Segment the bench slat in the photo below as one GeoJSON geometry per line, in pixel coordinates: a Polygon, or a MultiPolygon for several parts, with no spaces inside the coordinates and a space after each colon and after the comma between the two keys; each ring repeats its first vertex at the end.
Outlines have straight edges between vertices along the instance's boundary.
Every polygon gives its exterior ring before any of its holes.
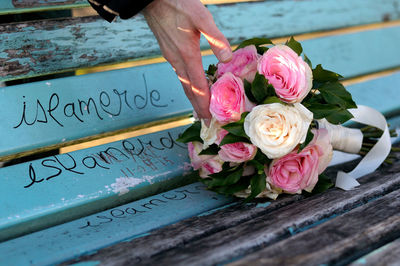
{"type": "Polygon", "coordinates": [[[190,178],[182,176],[189,171],[187,149],[185,145],[175,142],[178,135],[186,127],[180,127],[175,129],[159,132],[92,148],[54,156],[43,159],[4,168],[0,168],[0,228],[0,241],[51,226],[74,219],[130,201],[142,198],[170,188],[184,185],[194,181],[190,178]]]}
{"type": "MultiPolygon", "coordinates": [[[[0,25],[0,41],[1,45],[0,56],[0,81],[16,79],[104,64],[125,61],[150,56],[159,55],[160,51],[154,37],[141,16],[137,16],[131,20],[119,21],[111,24],[97,17],[90,17],[50,20],[44,22],[27,22],[5,25],[0,25]],[[112,32],[113,38],[103,38],[112,32]],[[43,38],[48,35],[48,39],[43,38]]],[[[375,0],[352,0],[350,5],[348,0],[323,1],[315,0],[305,1],[269,1],[209,6],[217,24],[232,44],[238,44],[241,40],[259,36],[274,37],[292,35],[308,32],[319,31],[384,21],[400,19],[400,15],[393,6],[400,4],[400,0],[381,0],[378,6],[375,0]]],[[[201,48],[208,48],[207,41],[203,38],[201,44],[201,48]]]]}
{"type": "MultiPolygon", "coordinates": [[[[205,216],[194,217],[152,232],[150,235],[127,242],[122,243],[100,250],[95,254],[83,256],[79,261],[99,261],[106,265],[115,262],[119,265],[123,265],[134,259],[140,258],[143,265],[167,263],[161,265],[214,264],[226,262],[233,258],[239,257],[260,247],[270,245],[289,236],[293,233],[307,229],[310,224],[318,224],[325,221],[330,217],[344,213],[350,209],[356,208],[371,198],[378,198],[399,187],[400,183],[399,166],[394,163],[393,165],[382,167],[377,172],[359,179],[361,186],[351,191],[345,191],[337,189],[331,189],[324,193],[286,205],[288,200],[298,200],[304,197],[299,195],[284,197],[271,203],[239,206],[234,205],[205,216]],[[278,206],[283,202],[282,209],[278,206]]],[[[336,167],[328,168],[328,176],[334,176],[338,169],[346,171],[354,167],[354,163],[349,163],[336,167]]]]}
{"type": "Polygon", "coordinates": [[[379,248],[363,257],[362,257],[350,264],[348,265],[353,266],[359,266],[363,265],[363,266],[386,265],[395,265],[399,263],[400,259],[400,238],[396,240],[379,248]]]}
{"type": "Polygon", "coordinates": [[[28,0],[4,0],[0,2],[0,15],[11,14],[16,14],[30,12],[37,12],[44,11],[65,9],[85,7],[90,6],[87,1],[83,0],[48,0],[44,1],[28,0]]]}
{"type": "MultiPolygon", "coordinates": [[[[57,144],[64,145],[78,139],[102,133],[108,130],[117,130],[156,120],[165,119],[173,116],[186,114],[191,111],[191,106],[184,94],[178,79],[167,63],[152,65],[52,80],[1,88],[0,93],[0,111],[7,119],[0,120],[0,158],[17,153],[57,144]],[[26,102],[26,120],[30,125],[34,120],[38,111],[37,121],[30,126],[25,122],[16,128],[22,120],[24,101],[26,102]],[[94,107],[93,101],[85,110],[85,104],[89,104],[90,97],[97,106],[98,116],[94,107]],[[60,105],[51,112],[53,119],[48,111],[56,106],[58,96],[60,105]],[[120,114],[112,116],[107,112],[117,113],[121,107],[120,114]],[[106,107],[108,96],[110,100],[110,107],[106,107]],[[76,117],[72,115],[72,108],[75,108],[76,117]],[[50,101],[53,93],[58,94],[50,101]],[[46,138],[41,137],[46,130],[46,138]],[[101,95],[103,104],[99,103],[101,95]],[[117,89],[118,95],[112,91],[117,89]],[[146,85],[144,81],[143,75],[145,75],[146,85]],[[126,90],[126,94],[119,96],[126,90]],[[163,78],[152,78],[155,76],[163,78]],[[41,105],[37,103],[38,98],[41,105]]],[[[379,111],[387,113],[400,109],[397,94],[398,87],[394,84],[400,84],[400,73],[398,72],[389,76],[366,82],[349,86],[349,90],[353,93],[354,99],[360,104],[375,106],[379,111]]],[[[357,70],[357,65],[352,68],[342,64],[342,54],[338,52],[337,57],[329,56],[333,62],[326,62],[334,69],[339,66],[345,67],[348,74],[357,70]]],[[[325,43],[315,40],[308,41],[303,44],[311,51],[309,57],[322,60],[322,55],[312,49],[325,43]]],[[[359,60],[364,57],[362,53],[356,54],[357,48],[349,47],[350,51],[354,51],[353,60],[359,60]]],[[[205,65],[215,62],[214,56],[209,56],[204,59],[205,65]]],[[[370,60],[378,60],[378,56],[371,55],[370,60]]],[[[364,67],[360,64],[359,69],[364,67]]]]}
{"type": "MultiPolygon", "coordinates": [[[[229,265],[235,266],[244,265],[312,265],[331,264],[338,263],[345,264],[363,254],[392,239],[400,236],[400,189],[383,197],[331,220],[321,225],[311,229],[249,255],[229,265]]],[[[379,261],[378,265],[388,265],[379,261]]]]}
{"type": "MultiPolygon", "coordinates": [[[[122,129],[150,122],[187,114],[191,112],[192,108],[184,93],[179,81],[172,69],[167,63],[152,65],[100,73],[37,82],[9,87],[0,88],[0,110],[7,119],[1,119],[0,124],[0,157],[59,143],[66,145],[70,141],[110,131],[122,129]],[[46,131],[46,138],[42,137],[46,131]]],[[[209,59],[206,63],[210,63],[209,59]]]]}
{"type": "Polygon", "coordinates": [[[230,203],[233,199],[228,197],[224,197],[213,192],[205,190],[201,183],[195,183],[190,185],[178,188],[161,194],[123,205],[113,209],[98,213],[64,224],[53,227],[5,242],[0,243],[0,253],[8,255],[0,257],[0,265],[25,265],[29,264],[42,265],[52,265],[101,248],[123,241],[127,241],[142,236],[149,231],[210,210],[230,203]]]}

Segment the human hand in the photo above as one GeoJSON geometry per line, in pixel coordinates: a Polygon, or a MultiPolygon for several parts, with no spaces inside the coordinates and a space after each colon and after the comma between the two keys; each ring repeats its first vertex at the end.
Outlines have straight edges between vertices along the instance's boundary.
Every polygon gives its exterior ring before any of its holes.
{"type": "Polygon", "coordinates": [[[211,118],[209,110],[210,94],[208,85],[203,68],[199,42],[202,33],[208,41],[213,52],[220,62],[229,62],[232,57],[232,52],[229,43],[222,33],[218,30],[210,13],[199,0],[155,0],[145,8],[143,12],[148,24],[158,41],[163,55],[172,66],[182,84],[186,95],[190,101],[199,118],[203,118],[207,120],[211,118]]]}

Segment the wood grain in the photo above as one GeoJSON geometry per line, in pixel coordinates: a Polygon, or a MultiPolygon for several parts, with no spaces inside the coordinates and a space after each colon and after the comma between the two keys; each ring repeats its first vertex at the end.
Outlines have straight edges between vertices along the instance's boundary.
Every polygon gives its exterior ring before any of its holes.
{"type": "MultiPolygon", "coordinates": [[[[2,46],[0,53],[0,80],[10,80],[71,70],[79,68],[126,61],[145,57],[161,55],[156,40],[141,16],[137,16],[132,19],[113,23],[109,23],[97,17],[87,17],[51,20],[44,22],[28,22],[4,25],[0,25],[0,39],[2,46]],[[103,36],[113,36],[108,39],[103,36]]],[[[395,7],[400,0],[382,0],[378,6],[374,0],[352,0],[351,6],[347,0],[329,1],[308,0],[304,1],[269,1],[208,6],[218,26],[232,44],[236,44],[247,38],[267,36],[271,38],[275,37],[293,35],[309,32],[321,31],[352,26],[400,19],[400,14],[395,7]]],[[[209,47],[207,41],[202,38],[201,45],[202,49],[209,47]]]]}
{"type": "Polygon", "coordinates": [[[400,190],[397,190],[378,199],[318,226],[272,245],[245,257],[236,262],[230,264],[231,266],[248,265],[310,265],[333,264],[337,263],[344,264],[361,255],[366,253],[387,242],[400,236],[400,190]]]}
{"type": "Polygon", "coordinates": [[[367,266],[384,265],[391,266],[395,266],[399,264],[400,260],[400,238],[383,246],[360,258],[353,262],[348,265],[351,266],[360,266],[362,265],[367,266]]]}
{"type": "MultiPolygon", "coordinates": [[[[354,191],[344,191],[336,189],[332,189],[325,193],[301,200],[298,196],[284,198],[270,204],[231,206],[213,213],[206,216],[195,217],[155,231],[148,236],[136,239],[128,243],[121,243],[99,251],[95,254],[82,257],[79,261],[98,261],[106,265],[123,265],[132,261],[138,261],[142,264],[181,265],[189,264],[198,265],[207,265],[221,263],[269,245],[288,237],[294,232],[301,230],[308,226],[325,220],[333,215],[339,215],[351,209],[356,208],[369,200],[386,194],[400,187],[400,165],[395,164],[380,169],[380,171],[360,179],[362,185],[354,191]],[[288,205],[285,204],[278,209],[276,204],[289,201],[294,199],[299,200],[288,205]]],[[[352,167],[352,163],[329,169],[328,174],[333,175],[338,169],[345,170],[352,167]]]]}

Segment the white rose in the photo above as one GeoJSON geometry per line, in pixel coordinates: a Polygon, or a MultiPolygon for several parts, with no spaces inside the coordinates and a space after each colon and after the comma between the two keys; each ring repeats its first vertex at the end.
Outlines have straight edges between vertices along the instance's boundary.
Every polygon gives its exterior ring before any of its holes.
{"type": "Polygon", "coordinates": [[[206,125],[203,119],[201,119],[201,127],[200,136],[203,141],[203,149],[207,149],[210,145],[214,144],[217,139],[217,132],[221,129],[221,125],[218,122],[214,117],[212,117],[209,128],[206,125]]]}
{"type": "Polygon", "coordinates": [[[291,105],[285,105],[278,103],[274,103],[255,106],[245,119],[244,128],[246,133],[250,138],[251,142],[259,148],[268,158],[273,159],[282,157],[292,151],[299,143],[303,143],[305,140],[309,126],[313,118],[313,114],[307,109],[299,103],[291,105]]]}

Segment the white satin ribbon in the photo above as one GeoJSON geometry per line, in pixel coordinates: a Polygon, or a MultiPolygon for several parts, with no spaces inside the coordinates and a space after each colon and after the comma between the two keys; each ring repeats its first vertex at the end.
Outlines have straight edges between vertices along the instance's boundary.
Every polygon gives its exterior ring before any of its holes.
{"type": "Polygon", "coordinates": [[[357,109],[351,109],[349,110],[354,117],[352,121],[376,127],[384,131],[384,132],[378,141],[374,146],[351,172],[347,173],[340,171],[338,172],[335,186],[345,190],[349,190],[359,185],[358,178],[374,171],[380,166],[389,154],[391,149],[391,141],[389,131],[385,117],[378,111],[370,107],[359,105],[357,109]]]}
{"type": "Polygon", "coordinates": [[[361,149],[363,140],[363,134],[360,129],[354,128],[349,128],[339,125],[335,125],[330,123],[325,119],[321,119],[323,120],[318,120],[318,127],[327,129],[330,139],[331,144],[334,150],[341,151],[348,153],[354,154],[358,154],[361,149]]]}

